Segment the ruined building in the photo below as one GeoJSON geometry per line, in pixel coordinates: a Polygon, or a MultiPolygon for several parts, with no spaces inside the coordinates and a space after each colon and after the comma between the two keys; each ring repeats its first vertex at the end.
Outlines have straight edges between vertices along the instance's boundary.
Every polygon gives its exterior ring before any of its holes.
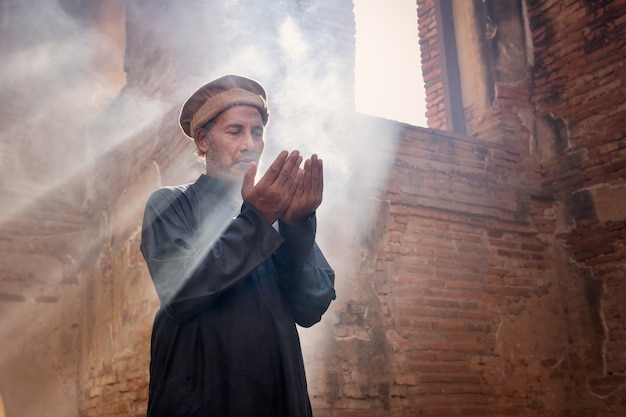
{"type": "Polygon", "coordinates": [[[226,72],[241,72],[261,81],[268,89],[272,113],[265,154],[274,155],[280,147],[319,152],[325,161],[326,193],[320,212],[319,242],[337,272],[337,299],[319,325],[301,331],[312,403],[317,417],[464,416],[622,417],[626,412],[626,0],[417,0],[416,24],[419,29],[428,129],[356,113],[354,106],[355,24],[351,0],[220,0],[216,1],[116,0],[0,0],[0,390],[8,417],[142,416],[146,408],[150,331],[158,301],[138,248],[141,216],[147,196],[159,186],[193,181],[203,169],[175,122],[182,100],[202,82],[226,72]]]}

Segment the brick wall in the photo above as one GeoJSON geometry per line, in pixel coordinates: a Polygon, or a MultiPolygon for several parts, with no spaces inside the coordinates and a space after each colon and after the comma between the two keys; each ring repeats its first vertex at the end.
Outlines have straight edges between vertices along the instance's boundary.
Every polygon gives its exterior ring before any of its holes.
{"type": "Polygon", "coordinates": [[[625,146],[626,118],[624,62],[626,51],[624,37],[626,33],[626,1],[615,0],[599,2],[574,1],[565,5],[558,2],[531,2],[529,17],[536,49],[532,100],[536,114],[549,133],[545,138],[549,145],[543,163],[546,179],[562,207],[563,222],[556,236],[560,244],[567,248],[572,263],[586,272],[579,278],[587,288],[599,316],[598,330],[605,350],[599,359],[602,372],[595,373],[600,391],[614,392],[617,382],[623,386],[626,370],[625,312],[619,306],[625,302],[624,296],[626,220],[623,209],[626,202],[626,150],[625,146]]]}
{"type": "MultiPolygon", "coordinates": [[[[489,108],[466,107],[467,126],[472,139],[438,137],[429,150],[425,138],[402,139],[406,145],[386,198],[390,201],[388,242],[379,259],[378,273],[398,333],[409,341],[399,362],[412,368],[396,387],[405,406],[432,415],[548,415],[586,413],[593,415],[619,415],[624,405],[624,317],[621,305],[624,291],[623,215],[614,210],[623,206],[624,167],[623,138],[623,16],[624,1],[592,6],[585,2],[528,2],[528,26],[532,32],[534,55],[525,57],[531,66],[526,78],[519,71],[520,59],[512,60],[511,52],[527,47],[522,39],[512,37],[513,18],[495,2],[485,2],[485,8],[476,7],[476,14],[498,26],[498,36],[483,41],[492,53],[481,57],[493,65],[485,79],[494,95],[489,108]],[[589,45],[588,39],[603,40],[589,45]]],[[[433,42],[436,37],[432,19],[420,22],[427,34],[422,38],[424,75],[437,63],[433,42]]],[[[432,2],[418,2],[421,16],[431,16],[432,2]]],[[[429,125],[441,126],[442,111],[431,111],[429,125]]]]}
{"type": "Polygon", "coordinates": [[[428,127],[434,129],[445,130],[449,130],[449,122],[446,121],[445,115],[444,94],[443,90],[444,86],[444,76],[441,64],[441,58],[442,54],[441,50],[437,45],[437,40],[439,29],[437,26],[437,18],[435,12],[435,0],[416,1],[418,6],[417,10],[418,14],[418,30],[421,55],[422,69],[426,99],[426,114],[428,127]]]}
{"type": "MultiPolygon", "coordinates": [[[[67,149],[70,163],[78,153],[94,163],[38,204],[28,205],[23,214],[2,223],[0,246],[13,257],[0,258],[0,308],[15,318],[11,327],[24,329],[43,315],[49,320],[22,332],[13,332],[26,347],[16,370],[3,350],[0,385],[5,403],[28,401],[27,390],[6,396],[7,376],[21,374],[24,387],[48,394],[31,403],[40,409],[62,403],[63,415],[106,416],[137,416],[145,413],[151,324],[158,302],[138,250],[139,225],[146,196],[159,185],[191,181],[202,171],[175,122],[181,99],[201,81],[255,57],[252,74],[266,82],[274,108],[266,153],[276,146],[297,146],[289,140],[295,130],[302,135],[310,120],[324,128],[305,139],[324,147],[328,188],[320,214],[319,241],[337,272],[338,298],[319,325],[301,332],[312,401],[317,417],[376,417],[413,415],[622,416],[625,412],[626,315],[624,186],[624,1],[498,1],[452,2],[455,7],[470,5],[481,54],[459,64],[485,66],[480,85],[462,85],[468,136],[446,133],[443,82],[433,0],[418,0],[420,41],[428,105],[430,130],[353,114],[333,101],[353,94],[349,80],[334,92],[325,85],[308,83],[320,74],[333,81],[353,72],[354,30],[350,2],[245,2],[247,15],[261,22],[262,34],[242,24],[237,9],[190,1],[186,10],[171,9],[171,2],[136,1],[125,12],[127,83],[104,111],[95,105],[99,115],[78,147],[61,133],[57,149],[67,149]],[[284,56],[278,41],[288,15],[320,59],[302,62],[295,56],[284,56]],[[474,87],[487,91],[487,104],[475,105],[474,87]],[[260,65],[268,55],[282,57],[269,65],[260,65]],[[485,38],[486,22],[499,30],[485,38]],[[213,22],[204,26],[191,24],[196,19],[213,22]],[[331,97],[320,105],[315,96],[331,97]],[[293,71],[308,62],[305,73],[293,71]],[[295,90],[300,103],[288,95],[295,90]],[[297,119],[299,131],[288,121],[297,119]]],[[[24,94],[0,109],[14,127],[30,102],[24,94]]],[[[15,154],[23,154],[40,143],[34,139],[11,143],[15,154]]],[[[17,3],[4,2],[1,11],[13,11],[17,3]]],[[[87,10],[100,28],[106,22],[87,10]]],[[[13,46],[26,41],[13,33],[13,46]]],[[[11,159],[2,172],[19,166],[11,159]]],[[[37,147],[36,160],[48,149],[37,147]]]]}
{"type": "MultiPolygon", "coordinates": [[[[368,144],[383,137],[395,146],[378,153],[391,164],[388,179],[382,186],[379,203],[372,209],[372,222],[361,242],[361,260],[351,273],[342,276],[348,283],[334,307],[334,337],[325,379],[311,383],[332,383],[333,393],[317,403],[322,416],[364,415],[369,416],[402,415],[535,415],[523,409],[559,410],[564,388],[562,379],[551,375],[550,364],[558,363],[560,345],[566,338],[564,317],[544,310],[559,297],[551,282],[556,273],[546,235],[553,230],[554,221],[546,221],[538,228],[530,220],[536,216],[545,220],[544,212],[552,202],[538,186],[529,183],[521,184],[508,176],[490,172],[503,164],[504,146],[490,142],[373,120],[358,120],[359,142],[368,144]],[[536,392],[529,392],[526,386],[530,374],[535,375],[536,392]],[[532,339],[550,338],[546,343],[521,343],[532,339]],[[530,328],[535,316],[541,321],[530,328]]],[[[338,216],[344,219],[350,214],[339,212],[338,216]]]]}
{"type": "MultiPolygon", "coordinates": [[[[606,55],[611,57],[592,80],[586,72],[567,71],[561,78],[545,71],[547,61],[565,49],[542,33],[548,10],[555,14],[547,27],[564,28],[555,17],[580,14],[584,3],[530,3],[528,16],[517,1],[516,15],[489,2],[475,13],[508,30],[489,40],[486,58],[494,66],[484,79],[492,99],[488,108],[466,107],[468,137],[415,128],[368,118],[349,119],[349,133],[341,138],[360,152],[370,144],[383,142],[390,146],[365,156],[390,162],[390,172],[363,164],[353,185],[377,174],[383,182],[362,195],[352,190],[355,205],[339,206],[327,197],[333,216],[322,216],[320,238],[338,272],[339,298],[315,333],[302,332],[313,405],[318,416],[465,415],[620,415],[623,411],[623,252],[623,220],[619,211],[603,205],[607,190],[621,190],[621,133],[619,94],[619,36],[606,55]],[[585,80],[591,98],[605,82],[611,99],[590,102],[608,104],[607,110],[585,114],[602,132],[614,125],[615,129],[593,145],[585,124],[576,124],[555,112],[563,97],[581,90],[585,80]],[[526,47],[520,30],[527,20],[533,36],[534,66],[525,69],[531,57],[504,53],[526,47]],[[579,138],[578,147],[571,148],[572,132],[579,138]],[[615,117],[614,122],[605,126],[601,117],[615,117]],[[580,180],[585,187],[566,188],[580,180]],[[566,88],[568,76],[577,88],[566,88]],[[580,168],[589,166],[588,174],[580,175],[580,168]]],[[[108,299],[120,303],[100,326],[114,329],[113,335],[84,338],[83,414],[139,414],[145,394],[149,312],[155,308],[152,292],[134,281],[149,285],[145,273],[116,289],[112,279],[93,280],[92,293],[100,298],[90,317],[103,310],[108,299]],[[136,354],[124,349],[137,342],[136,354]]],[[[113,173],[112,191],[127,183],[141,183],[131,195],[143,195],[149,184],[177,182],[184,174],[186,148],[170,142],[176,129],[166,123],[154,133],[154,142],[135,142],[144,174],[113,173]],[[152,159],[167,180],[155,178],[152,159]]],[[[432,2],[419,2],[421,45],[428,100],[429,126],[443,130],[447,126],[440,96],[443,87],[432,2]]],[[[114,239],[103,253],[101,274],[128,274],[122,266],[137,257],[132,240],[114,239]]],[[[587,23],[594,26],[612,17],[609,27],[622,31],[616,3],[605,3],[587,23]]],[[[327,7],[319,18],[347,40],[346,21],[331,18],[333,7],[327,7]]],[[[194,62],[217,65],[211,54],[203,55],[200,43],[194,46],[194,62]]],[[[106,212],[114,218],[124,205],[121,199],[106,212]]],[[[226,12],[219,25],[232,25],[237,20],[226,12]]],[[[213,49],[217,56],[234,58],[230,50],[213,49]]],[[[143,64],[138,65],[135,76],[143,83],[143,64]]],[[[294,16],[306,16],[311,10],[294,9],[294,16]]],[[[289,81],[288,64],[278,67],[289,81]]],[[[122,235],[137,236],[129,225],[122,235]]],[[[590,103],[583,95],[571,99],[590,103]]],[[[153,92],[158,84],[144,84],[153,92]]]]}

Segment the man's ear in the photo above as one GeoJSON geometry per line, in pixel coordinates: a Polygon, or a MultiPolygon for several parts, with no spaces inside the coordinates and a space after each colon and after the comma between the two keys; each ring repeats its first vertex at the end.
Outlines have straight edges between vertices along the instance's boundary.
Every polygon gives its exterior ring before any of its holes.
{"type": "Polygon", "coordinates": [[[207,152],[209,148],[209,137],[208,132],[206,129],[202,128],[197,130],[197,132],[194,140],[198,149],[203,153],[207,152]]]}

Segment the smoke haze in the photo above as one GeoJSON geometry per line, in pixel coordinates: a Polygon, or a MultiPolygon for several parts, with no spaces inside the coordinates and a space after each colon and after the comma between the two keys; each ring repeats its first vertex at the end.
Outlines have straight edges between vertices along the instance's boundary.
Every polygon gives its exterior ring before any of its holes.
{"type": "MultiPolygon", "coordinates": [[[[387,155],[391,152],[393,132],[380,129],[370,120],[357,117],[354,111],[354,57],[337,48],[334,34],[308,21],[320,1],[296,7],[285,2],[265,1],[254,3],[232,0],[222,2],[223,10],[208,1],[205,10],[184,10],[182,1],[164,5],[147,1],[130,3],[124,12],[124,1],[86,3],[77,0],[20,2],[16,0],[0,3],[0,91],[4,104],[0,106],[0,225],[4,231],[22,230],[24,238],[0,237],[4,249],[36,252],[41,247],[38,234],[30,242],[28,233],[46,234],[48,240],[58,231],[47,223],[48,229],[38,231],[43,211],[57,210],[77,216],[77,229],[50,255],[54,257],[70,252],[77,265],[94,265],[101,239],[110,247],[116,240],[115,231],[137,229],[145,202],[107,193],[107,178],[94,177],[95,167],[108,157],[107,165],[121,160],[109,156],[120,150],[139,150],[124,161],[137,161],[165,142],[183,140],[176,119],[181,101],[204,82],[227,73],[242,74],[258,80],[267,88],[271,115],[261,173],[281,149],[298,149],[306,158],[315,152],[324,160],[325,196],[318,215],[320,245],[338,274],[337,289],[340,297],[349,292],[348,281],[355,242],[367,229],[372,193],[386,178],[387,155]],[[144,15],[148,35],[125,25],[124,19],[144,15]],[[83,237],[78,227],[94,227],[94,221],[101,226],[97,236],[83,237]],[[260,22],[254,13],[241,13],[242,7],[265,10],[267,21],[260,22]],[[194,48],[179,41],[189,38],[192,46],[216,51],[193,54],[194,48]],[[110,214],[105,209],[117,202],[125,208],[110,214]],[[219,24],[207,21],[218,12],[219,24]],[[128,147],[140,137],[143,146],[128,147]]],[[[0,323],[0,340],[19,340],[27,345],[28,358],[39,357],[41,362],[19,362],[24,349],[0,350],[0,368],[17,374],[21,366],[31,366],[20,381],[0,378],[0,388],[9,412],[19,397],[22,416],[70,416],[77,412],[75,404],[62,404],[64,398],[71,402],[77,395],[72,380],[51,377],[49,385],[34,380],[49,381],[50,367],[46,362],[51,350],[60,357],[53,365],[58,369],[77,367],[67,352],[79,349],[77,336],[59,335],[45,345],[41,339],[54,320],[67,320],[63,313],[45,315],[52,307],[33,303],[34,293],[26,302],[0,314],[11,319],[0,323]],[[40,402],[24,402],[33,392],[41,396],[40,402]],[[56,404],[57,414],[40,404],[56,404]],[[25,329],[16,323],[31,322],[33,326],[25,329]]],[[[191,171],[187,167],[165,166],[151,160],[159,186],[162,172],[169,169],[180,182],[193,182],[201,170],[191,171]]],[[[325,326],[303,332],[304,352],[313,352],[325,326]]],[[[33,290],[54,285],[43,270],[28,284],[33,290]]],[[[112,166],[114,180],[132,171],[133,165],[112,166]]],[[[0,262],[0,268],[15,269],[15,262],[0,262]]],[[[75,375],[77,369],[57,373],[75,375]]],[[[185,151],[192,152],[192,146],[185,143],[185,151]]],[[[71,294],[81,295],[79,286],[71,294]]],[[[110,343],[122,343],[111,336],[110,343]]]]}

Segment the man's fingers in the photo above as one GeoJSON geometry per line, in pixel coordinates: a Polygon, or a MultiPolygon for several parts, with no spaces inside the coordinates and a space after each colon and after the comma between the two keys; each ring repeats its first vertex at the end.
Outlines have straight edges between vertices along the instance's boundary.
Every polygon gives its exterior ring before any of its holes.
{"type": "Polygon", "coordinates": [[[302,169],[299,169],[296,180],[296,188],[291,201],[286,211],[281,218],[288,224],[295,224],[302,221],[319,207],[322,201],[323,193],[323,162],[315,153],[311,158],[306,160],[302,169]]]}
{"type": "Polygon", "coordinates": [[[318,156],[314,154],[311,159],[311,170],[310,189],[311,197],[315,200],[321,200],[321,195],[323,188],[323,171],[322,160],[318,158],[318,156]]]}
{"type": "Polygon", "coordinates": [[[322,159],[318,159],[318,173],[317,188],[320,198],[320,203],[322,198],[324,181],[323,176],[323,161],[322,159]]]}
{"type": "Polygon", "coordinates": [[[310,193],[311,181],[311,161],[312,160],[308,159],[305,162],[303,172],[303,193],[308,194],[310,193]]]}
{"type": "Polygon", "coordinates": [[[259,182],[260,185],[269,186],[275,184],[281,187],[286,187],[292,191],[293,191],[293,187],[302,158],[297,150],[290,152],[285,151],[281,151],[277,157],[268,169],[259,182]]]}
{"type": "Polygon", "coordinates": [[[246,199],[246,198],[250,193],[254,187],[254,179],[256,175],[257,169],[257,164],[253,162],[250,166],[247,172],[245,173],[241,190],[242,198],[246,199]]]}
{"type": "Polygon", "coordinates": [[[287,150],[282,150],[270,166],[259,182],[270,184],[274,183],[279,176],[289,154],[287,150]]]}
{"type": "Polygon", "coordinates": [[[305,176],[306,171],[302,169],[298,169],[298,171],[296,175],[296,179],[294,183],[295,185],[294,197],[299,197],[303,195],[306,191],[304,186],[305,176]]]}
{"type": "Polygon", "coordinates": [[[287,186],[292,192],[300,165],[302,161],[302,157],[297,150],[291,153],[285,162],[280,173],[280,177],[276,180],[282,182],[278,183],[282,186],[287,186]]]}

